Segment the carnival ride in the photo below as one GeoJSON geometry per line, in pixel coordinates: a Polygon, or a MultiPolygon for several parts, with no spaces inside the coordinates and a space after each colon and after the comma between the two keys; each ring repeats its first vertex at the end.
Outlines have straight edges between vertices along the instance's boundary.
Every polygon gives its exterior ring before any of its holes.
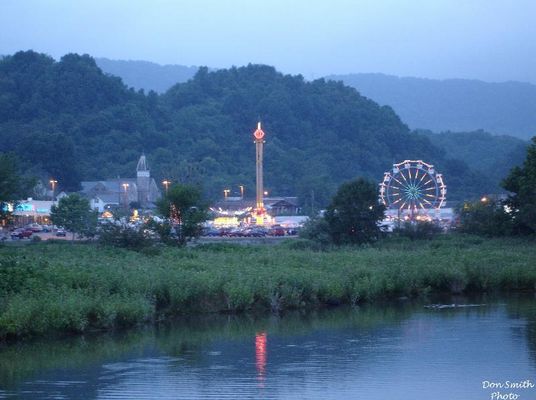
{"type": "Polygon", "coordinates": [[[394,167],[389,171],[385,172],[383,180],[380,184],[379,197],[379,201],[386,206],[387,210],[396,210],[398,214],[399,219],[402,214],[412,219],[419,215],[429,216],[445,205],[446,199],[447,188],[443,180],[442,174],[437,173],[433,165],[427,163],[421,160],[405,160],[392,166],[394,167]]]}

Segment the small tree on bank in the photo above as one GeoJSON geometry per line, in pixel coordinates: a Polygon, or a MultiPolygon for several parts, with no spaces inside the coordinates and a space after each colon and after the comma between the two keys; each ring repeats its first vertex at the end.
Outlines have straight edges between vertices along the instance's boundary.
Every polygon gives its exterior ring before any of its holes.
{"type": "Polygon", "coordinates": [[[82,197],[78,193],[74,193],[60,199],[58,205],[51,206],[51,219],[54,225],[60,226],[72,232],[72,241],[75,237],[75,234],[79,234],[80,236],[93,237],[96,231],[97,221],[97,213],[92,211],[88,200],[82,197]]]}
{"type": "Polygon", "coordinates": [[[378,194],[377,183],[360,178],[353,181],[342,184],[327,209],[325,215],[325,219],[327,223],[330,236],[334,244],[357,244],[369,242],[377,240],[380,235],[380,229],[378,224],[384,217],[385,206],[378,204],[378,194]]]}
{"type": "Polygon", "coordinates": [[[521,234],[532,234],[536,233],[536,135],[527,150],[527,156],[522,167],[517,167],[513,168],[507,178],[503,181],[502,186],[508,191],[513,193],[505,203],[512,210],[513,221],[515,232],[521,234]]]}
{"type": "Polygon", "coordinates": [[[200,190],[196,187],[191,185],[175,184],[169,188],[167,195],[158,201],[157,206],[160,213],[169,220],[169,225],[164,225],[165,228],[175,234],[177,242],[181,245],[185,244],[187,240],[197,237],[202,233],[202,224],[207,218],[207,213],[205,205],[202,202],[200,190]]]}
{"type": "Polygon", "coordinates": [[[472,202],[465,202],[458,211],[460,217],[459,232],[486,236],[490,237],[495,236],[503,236],[512,234],[513,228],[513,221],[512,216],[505,211],[503,202],[490,198],[485,199],[472,202]]]}
{"type": "Polygon", "coordinates": [[[27,187],[34,183],[18,174],[19,167],[15,155],[5,153],[0,153],[0,223],[3,221],[10,221],[12,217],[9,205],[16,207],[16,200],[19,199],[29,191],[27,187]]]}

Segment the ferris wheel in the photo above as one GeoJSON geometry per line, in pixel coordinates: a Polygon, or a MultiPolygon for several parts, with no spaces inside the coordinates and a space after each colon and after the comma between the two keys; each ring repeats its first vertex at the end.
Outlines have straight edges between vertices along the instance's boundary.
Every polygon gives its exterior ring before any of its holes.
{"type": "Polygon", "coordinates": [[[397,164],[393,164],[392,170],[384,173],[384,177],[380,187],[379,201],[389,209],[407,210],[411,212],[422,210],[438,209],[442,207],[446,200],[447,187],[444,183],[442,174],[436,172],[433,165],[425,163],[421,160],[406,160],[397,164]]]}

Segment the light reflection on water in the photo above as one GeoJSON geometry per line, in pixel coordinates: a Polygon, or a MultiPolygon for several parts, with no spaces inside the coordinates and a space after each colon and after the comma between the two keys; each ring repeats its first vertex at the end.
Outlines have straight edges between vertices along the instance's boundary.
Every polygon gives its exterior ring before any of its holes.
{"type": "MultiPolygon", "coordinates": [[[[438,399],[489,399],[492,391],[482,389],[482,380],[499,382],[530,379],[536,383],[536,308],[532,299],[512,299],[500,302],[488,301],[485,307],[445,310],[425,310],[420,303],[353,309],[335,309],[309,313],[290,313],[282,317],[218,316],[178,321],[172,325],[114,336],[106,335],[12,346],[0,352],[0,398],[45,399],[221,399],[252,398],[275,399],[438,399]]],[[[536,398],[536,389],[517,391],[521,399],[536,398]]]]}

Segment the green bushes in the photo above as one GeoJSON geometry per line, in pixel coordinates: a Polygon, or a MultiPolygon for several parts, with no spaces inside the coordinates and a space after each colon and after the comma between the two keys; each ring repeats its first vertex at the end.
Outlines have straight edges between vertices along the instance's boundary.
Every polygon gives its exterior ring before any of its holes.
{"type": "Polygon", "coordinates": [[[420,221],[412,222],[406,221],[403,225],[399,227],[394,229],[393,233],[399,236],[408,238],[411,240],[420,240],[427,239],[429,240],[435,238],[438,234],[442,233],[441,227],[435,223],[426,221],[420,221]]]}
{"type": "Polygon", "coordinates": [[[140,251],[144,250],[147,254],[147,249],[154,245],[154,241],[151,237],[149,232],[145,229],[139,229],[117,221],[100,224],[99,241],[101,244],[124,248],[132,250],[140,251]]]}
{"type": "Polygon", "coordinates": [[[354,304],[404,296],[417,296],[433,292],[459,292],[497,290],[534,290],[536,282],[536,255],[533,242],[509,239],[477,240],[473,237],[442,235],[431,241],[412,241],[405,238],[394,238],[365,249],[345,247],[317,252],[289,248],[288,244],[280,246],[240,246],[218,245],[193,248],[163,248],[160,254],[147,255],[129,250],[85,244],[38,244],[18,248],[14,251],[8,247],[0,249],[0,339],[45,334],[49,332],[83,332],[94,329],[114,329],[181,314],[208,312],[241,312],[256,308],[278,312],[288,309],[323,305],[354,304]]]}

